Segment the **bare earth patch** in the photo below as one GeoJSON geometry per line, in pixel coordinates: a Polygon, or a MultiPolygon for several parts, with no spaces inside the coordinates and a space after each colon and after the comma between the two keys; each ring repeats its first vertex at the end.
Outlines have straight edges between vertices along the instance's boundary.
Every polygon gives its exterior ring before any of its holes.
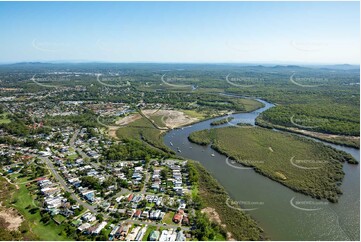
{"type": "Polygon", "coordinates": [[[17,231],[23,221],[23,218],[15,209],[11,208],[3,208],[0,212],[0,220],[1,220],[5,221],[4,226],[5,224],[5,229],[12,231],[17,231]]]}
{"type": "Polygon", "coordinates": [[[116,122],[117,125],[126,125],[135,121],[141,118],[141,115],[139,114],[132,114],[130,115],[125,117],[117,121],[116,122]]]}
{"type": "Polygon", "coordinates": [[[285,180],[287,180],[287,177],[282,173],[278,171],[276,173],[275,171],[275,176],[280,179],[285,180]]]}
{"type": "Polygon", "coordinates": [[[109,136],[114,138],[116,139],[118,138],[116,134],[116,131],[120,128],[117,126],[109,126],[109,130],[108,132],[109,136]]]}
{"type": "Polygon", "coordinates": [[[164,122],[165,126],[171,129],[190,124],[199,120],[198,118],[194,118],[190,117],[183,112],[174,110],[160,110],[151,109],[147,110],[142,110],[143,114],[147,116],[149,118],[154,115],[161,116],[163,116],[162,121],[164,122]]]}
{"type": "MultiPolygon", "coordinates": [[[[201,212],[207,214],[208,218],[209,216],[210,221],[214,222],[220,225],[221,227],[226,228],[226,225],[222,223],[221,219],[220,219],[219,215],[215,210],[215,209],[211,207],[208,207],[203,209],[202,208],[201,212]]],[[[235,240],[230,232],[227,232],[227,240],[230,241],[235,241],[235,240]]]]}

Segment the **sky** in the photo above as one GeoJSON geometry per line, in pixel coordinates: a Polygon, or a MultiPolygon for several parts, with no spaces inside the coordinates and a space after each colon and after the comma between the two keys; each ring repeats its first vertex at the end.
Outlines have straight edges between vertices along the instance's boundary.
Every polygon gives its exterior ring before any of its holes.
{"type": "Polygon", "coordinates": [[[0,2],[0,63],[8,63],[26,61],[77,61],[128,62],[229,63],[348,64],[359,64],[360,56],[360,2],[0,2]]]}

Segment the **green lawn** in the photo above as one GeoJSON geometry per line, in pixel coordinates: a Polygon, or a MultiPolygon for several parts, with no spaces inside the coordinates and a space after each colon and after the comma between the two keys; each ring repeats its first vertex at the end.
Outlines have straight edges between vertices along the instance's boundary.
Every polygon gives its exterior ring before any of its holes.
{"type": "Polygon", "coordinates": [[[205,113],[196,111],[197,110],[185,110],[181,109],[183,110],[179,110],[185,113],[187,115],[192,118],[199,118],[197,119],[202,120],[208,117],[207,116],[205,113]]]}
{"type": "Polygon", "coordinates": [[[155,230],[156,230],[157,227],[155,226],[148,226],[148,228],[142,240],[143,241],[148,241],[148,238],[151,232],[155,230]]]}
{"type": "Polygon", "coordinates": [[[148,203],[147,201],[146,207],[152,208],[156,205],[153,203],[148,203]]]}
{"type": "Polygon", "coordinates": [[[57,235],[63,231],[63,226],[57,225],[54,221],[50,220],[50,222],[46,225],[41,222],[41,216],[39,210],[33,214],[30,213],[28,209],[25,208],[29,206],[34,207],[33,199],[28,190],[24,184],[19,185],[19,190],[16,190],[13,195],[11,201],[17,201],[13,205],[25,218],[32,232],[41,240],[72,240],[64,235],[57,235]]]}
{"type": "Polygon", "coordinates": [[[169,212],[167,213],[166,213],[162,220],[162,223],[170,224],[170,225],[175,223],[172,221],[172,219],[175,214],[175,212],[169,212]]]}
{"type": "Polygon", "coordinates": [[[54,216],[53,219],[60,223],[62,223],[65,219],[66,221],[66,217],[62,216],[64,215],[58,214],[54,216]]]}
{"type": "Polygon", "coordinates": [[[71,154],[73,155],[68,155],[67,158],[72,161],[76,160],[78,157],[78,155],[76,154],[71,154]]]}
{"type": "Polygon", "coordinates": [[[11,122],[11,120],[7,118],[7,113],[4,113],[0,114],[0,124],[6,124],[11,122]]]}

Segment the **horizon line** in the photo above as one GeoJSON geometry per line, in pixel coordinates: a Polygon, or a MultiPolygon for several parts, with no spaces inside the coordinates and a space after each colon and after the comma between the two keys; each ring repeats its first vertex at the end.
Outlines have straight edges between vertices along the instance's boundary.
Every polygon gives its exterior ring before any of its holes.
{"type": "Polygon", "coordinates": [[[216,62],[198,61],[192,62],[182,61],[178,62],[174,61],[110,61],[88,60],[35,60],[33,61],[18,61],[0,62],[0,65],[24,64],[28,63],[29,64],[33,63],[44,64],[89,64],[93,63],[104,64],[216,64],[214,65],[221,64],[240,64],[245,65],[249,64],[256,65],[304,65],[308,66],[317,65],[341,65],[360,66],[360,63],[350,63],[334,62],[330,63],[320,62],[314,62],[312,63],[308,62],[286,61],[261,61],[239,62],[230,62],[224,61],[216,62]]]}

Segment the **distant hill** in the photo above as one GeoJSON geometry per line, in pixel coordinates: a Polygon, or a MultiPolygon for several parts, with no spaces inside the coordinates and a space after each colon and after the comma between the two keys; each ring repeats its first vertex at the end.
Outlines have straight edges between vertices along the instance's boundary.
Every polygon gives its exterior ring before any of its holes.
{"type": "Polygon", "coordinates": [[[323,69],[327,69],[342,70],[356,70],[360,69],[360,66],[358,65],[342,64],[338,64],[334,65],[321,65],[309,66],[312,67],[323,69]]]}
{"type": "Polygon", "coordinates": [[[185,70],[189,71],[194,70],[205,70],[214,71],[221,70],[227,72],[232,72],[237,71],[240,69],[247,70],[253,72],[265,71],[270,70],[274,71],[299,72],[315,69],[329,71],[327,70],[346,71],[357,71],[361,68],[357,65],[344,64],[326,65],[301,65],[259,64],[226,63],[117,63],[95,62],[56,62],[50,61],[48,62],[35,61],[31,62],[20,62],[9,64],[0,64],[0,69],[6,69],[34,71],[60,71],[64,70],[73,71],[104,71],[124,69],[161,71],[163,70],[178,71],[185,70]]]}

